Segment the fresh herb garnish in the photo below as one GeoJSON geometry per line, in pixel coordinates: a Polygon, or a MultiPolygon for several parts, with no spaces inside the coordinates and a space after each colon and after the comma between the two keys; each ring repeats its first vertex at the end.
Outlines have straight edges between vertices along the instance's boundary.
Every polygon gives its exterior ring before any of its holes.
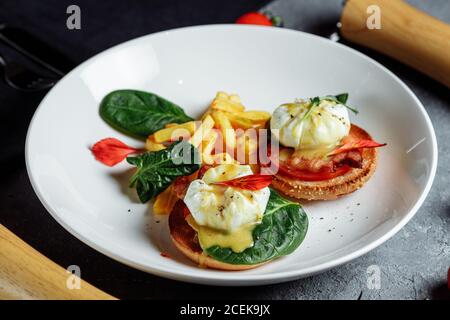
{"type": "Polygon", "coordinates": [[[328,100],[336,102],[336,103],[344,105],[347,108],[353,112],[353,113],[358,114],[359,111],[355,108],[347,105],[346,103],[348,99],[349,95],[348,93],[344,93],[333,96],[334,95],[328,95],[320,98],[320,100],[328,100]]]}
{"type": "Polygon", "coordinates": [[[310,105],[308,110],[304,115],[301,120],[302,121],[306,120],[311,114],[315,108],[319,105],[321,100],[320,99],[319,97],[315,97],[310,100],[310,105]]]}
{"type": "Polygon", "coordinates": [[[136,90],[118,90],[110,93],[102,100],[100,107],[100,115],[107,123],[118,130],[136,137],[145,138],[164,127],[167,123],[183,123],[194,120],[186,115],[181,107],[155,94],[136,90]]]}
{"type": "Polygon", "coordinates": [[[169,148],[155,152],[147,152],[135,157],[128,157],[127,162],[137,167],[137,170],[130,180],[129,187],[136,187],[137,193],[141,201],[145,203],[163,191],[178,177],[192,174],[200,168],[199,155],[198,151],[193,145],[186,141],[181,141],[171,145],[169,148]]]}
{"type": "Polygon", "coordinates": [[[254,245],[239,253],[234,252],[229,248],[223,248],[216,245],[205,249],[206,253],[216,260],[232,264],[258,264],[278,257],[287,255],[293,252],[302,242],[306,234],[308,227],[308,219],[306,213],[298,203],[290,201],[281,197],[278,193],[271,189],[270,197],[261,224],[257,225],[253,231],[254,245]]]}
{"type": "Polygon", "coordinates": [[[343,94],[339,94],[333,97],[337,98],[335,99],[338,101],[342,104],[346,104],[346,103],[348,99],[349,94],[347,93],[341,93],[343,94]]]}

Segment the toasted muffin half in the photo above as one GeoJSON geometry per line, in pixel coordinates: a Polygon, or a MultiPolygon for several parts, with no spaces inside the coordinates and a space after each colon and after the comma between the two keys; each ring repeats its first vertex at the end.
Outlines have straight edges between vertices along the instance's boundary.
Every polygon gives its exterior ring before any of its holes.
{"type": "Polygon", "coordinates": [[[171,238],[175,246],[186,256],[200,266],[221,270],[234,271],[246,270],[258,267],[264,263],[248,265],[242,265],[230,264],[218,261],[209,256],[204,253],[199,244],[197,238],[197,233],[187,222],[185,218],[184,211],[186,207],[183,201],[179,200],[174,207],[174,208],[169,217],[169,225],[171,238]]]}
{"type": "MultiPolygon", "coordinates": [[[[375,171],[377,162],[377,148],[365,148],[362,152],[362,168],[352,168],[350,171],[343,175],[332,179],[320,181],[304,181],[298,180],[279,174],[275,175],[272,185],[275,189],[288,196],[299,199],[314,200],[331,200],[353,192],[362,187],[369,179],[375,171]]],[[[356,140],[367,139],[372,140],[371,136],[364,130],[356,125],[352,124],[349,135],[356,140]]]]}

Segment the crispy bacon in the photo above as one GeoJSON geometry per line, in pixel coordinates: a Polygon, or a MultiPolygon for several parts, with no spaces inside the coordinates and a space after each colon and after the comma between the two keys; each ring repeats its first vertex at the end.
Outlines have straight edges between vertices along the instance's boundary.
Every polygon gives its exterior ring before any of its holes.
{"type": "Polygon", "coordinates": [[[363,159],[362,154],[359,150],[354,150],[352,151],[347,152],[343,153],[340,153],[332,157],[331,159],[334,167],[343,165],[347,165],[353,168],[361,168],[362,166],[363,159]]]}
{"type": "Polygon", "coordinates": [[[294,167],[299,170],[306,170],[312,172],[317,172],[324,168],[328,167],[328,168],[332,169],[334,164],[332,160],[328,158],[322,158],[306,159],[302,157],[292,157],[286,161],[286,163],[293,167],[294,167]]]}
{"type": "Polygon", "coordinates": [[[322,158],[306,159],[302,157],[296,157],[294,156],[282,163],[290,167],[295,167],[296,170],[304,170],[312,172],[318,172],[322,170],[328,169],[333,171],[342,166],[347,165],[353,168],[361,168],[363,162],[362,149],[367,148],[373,148],[385,146],[387,144],[383,144],[370,140],[359,140],[357,141],[351,140],[346,142],[340,147],[328,154],[328,157],[322,158]]]}
{"type": "Polygon", "coordinates": [[[328,155],[331,156],[341,153],[347,152],[364,148],[374,148],[379,147],[386,146],[386,143],[382,144],[374,141],[373,140],[363,139],[364,140],[352,141],[348,142],[336,149],[329,153],[328,155]]]}
{"type": "Polygon", "coordinates": [[[197,179],[201,169],[200,170],[195,172],[192,174],[188,176],[183,176],[176,178],[172,185],[173,190],[179,199],[183,199],[191,182],[196,179],[197,179]]]}
{"type": "Polygon", "coordinates": [[[226,181],[218,182],[212,184],[217,185],[234,187],[242,189],[255,191],[260,190],[270,185],[274,177],[270,175],[252,174],[254,175],[249,175],[226,181]]]}
{"type": "Polygon", "coordinates": [[[361,168],[363,159],[360,150],[356,150],[347,152],[343,153],[340,153],[331,157],[323,158],[306,159],[301,157],[293,157],[285,161],[280,161],[280,165],[286,167],[295,168],[295,170],[301,170],[308,171],[313,173],[317,173],[325,170],[334,171],[338,168],[342,166],[346,165],[353,168],[361,168]]]}
{"type": "Polygon", "coordinates": [[[186,207],[188,206],[184,206],[182,210],[183,210],[183,217],[185,218],[190,215],[190,212],[188,208],[186,207]]]}
{"type": "Polygon", "coordinates": [[[173,183],[173,189],[175,193],[179,199],[183,199],[191,182],[196,179],[201,179],[207,170],[213,166],[204,165],[196,172],[191,175],[187,176],[183,176],[176,178],[174,182],[173,183]]]}

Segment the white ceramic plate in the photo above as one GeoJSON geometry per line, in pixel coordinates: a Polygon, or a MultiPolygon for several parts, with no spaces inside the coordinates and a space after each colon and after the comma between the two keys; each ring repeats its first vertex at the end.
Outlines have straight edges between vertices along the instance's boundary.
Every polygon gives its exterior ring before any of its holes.
{"type": "Polygon", "coordinates": [[[180,29],[141,37],[110,49],[90,59],[71,72],[50,91],[37,110],[29,128],[26,145],[26,159],[29,176],[35,191],[46,208],[61,225],[82,241],[101,252],[128,265],[164,277],[197,283],[223,285],[251,285],[281,282],[318,273],[351,260],[375,248],[399,231],[418,210],[429,190],[435,174],[437,159],[437,148],[434,130],[424,107],[408,87],[387,69],[357,51],[315,36],[290,30],[253,26],[215,25],[180,29]],[[379,165],[373,178],[360,190],[336,201],[308,203],[304,205],[310,220],[310,227],[304,243],[292,254],[254,270],[237,272],[228,272],[200,269],[178,253],[169,240],[166,219],[155,220],[148,205],[140,204],[126,185],[130,168],[125,162],[111,169],[94,160],[88,147],[103,137],[116,137],[132,145],[143,144],[114,130],[102,121],[98,114],[99,102],[110,91],[123,88],[141,89],[157,93],[180,105],[193,117],[200,116],[218,90],[239,93],[247,108],[271,111],[280,104],[301,97],[350,92],[350,105],[359,107],[360,113],[351,120],[370,132],[376,140],[389,144],[380,150],[379,165]],[[167,251],[172,258],[161,257],[160,251],[167,251]]]}

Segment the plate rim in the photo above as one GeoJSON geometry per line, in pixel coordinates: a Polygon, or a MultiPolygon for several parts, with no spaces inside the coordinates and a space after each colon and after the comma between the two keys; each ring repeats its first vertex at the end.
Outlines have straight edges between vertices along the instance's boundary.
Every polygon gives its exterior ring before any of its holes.
{"type": "Polygon", "coordinates": [[[95,250],[119,262],[142,271],[166,278],[193,283],[212,285],[239,286],[248,286],[273,283],[279,283],[314,275],[346,263],[359,257],[371,251],[391,238],[407,224],[417,212],[425,200],[433,184],[437,168],[438,158],[438,150],[436,134],[430,118],[424,106],[412,90],[395,74],[380,63],[365,54],[343,44],[312,34],[297,30],[261,26],[230,24],[207,24],[209,25],[192,26],[177,28],[144,35],[115,45],[96,54],[83,62],[68,73],[46,94],[37,107],[29,124],[25,142],[25,161],[27,173],[34,192],[44,207],[59,224],[72,235],[95,250]],[[46,200],[39,190],[31,169],[30,148],[30,137],[35,121],[51,93],[60,85],[62,80],[69,77],[89,63],[112,51],[139,41],[159,35],[189,30],[204,29],[210,28],[233,29],[237,28],[261,30],[265,30],[269,32],[294,33],[307,38],[311,38],[316,41],[327,42],[332,44],[356,55],[379,68],[395,80],[413,99],[419,107],[428,129],[431,134],[431,143],[432,147],[430,175],[424,188],[411,209],[394,227],[379,237],[359,249],[332,260],[313,266],[297,270],[274,272],[267,274],[259,274],[235,273],[211,274],[207,273],[191,274],[187,271],[171,270],[145,265],[112,252],[83,236],[79,232],[63,221],[57,213],[46,200]]]}

